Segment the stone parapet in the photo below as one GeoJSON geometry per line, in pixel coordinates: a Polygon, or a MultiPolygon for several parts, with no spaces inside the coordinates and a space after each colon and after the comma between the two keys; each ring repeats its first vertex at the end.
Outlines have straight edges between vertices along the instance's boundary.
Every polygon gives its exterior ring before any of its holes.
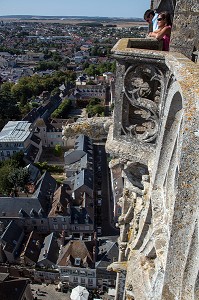
{"type": "MultiPolygon", "coordinates": [[[[107,150],[112,158],[110,165],[113,169],[118,163],[121,167],[124,186],[124,190],[119,202],[123,212],[117,221],[120,228],[120,236],[119,240],[120,248],[119,263],[124,265],[127,260],[127,268],[124,299],[144,300],[197,299],[198,292],[196,282],[199,265],[198,220],[199,212],[198,208],[199,168],[198,159],[199,142],[198,109],[199,91],[198,86],[199,72],[197,65],[181,54],[172,52],[164,52],[148,48],[142,44],[149,42],[141,40],[142,49],[132,48],[134,44],[139,46],[139,40],[127,39],[122,39],[113,47],[113,55],[117,61],[116,91],[113,123],[110,127],[106,145],[107,150]]],[[[115,299],[122,299],[119,291],[115,299]]]]}

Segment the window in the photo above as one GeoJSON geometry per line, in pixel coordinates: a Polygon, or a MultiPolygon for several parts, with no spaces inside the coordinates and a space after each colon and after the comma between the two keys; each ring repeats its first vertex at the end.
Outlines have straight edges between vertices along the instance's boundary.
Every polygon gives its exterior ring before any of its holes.
{"type": "Polygon", "coordinates": [[[75,258],[75,263],[73,263],[77,266],[80,266],[81,260],[81,258],[75,258]]]}
{"type": "Polygon", "coordinates": [[[66,224],[62,224],[62,229],[65,230],[67,229],[67,225],[66,224]]]}
{"type": "Polygon", "coordinates": [[[80,271],[80,275],[82,276],[86,276],[86,272],[84,271],[80,271]]]}
{"type": "Polygon", "coordinates": [[[58,230],[58,224],[53,224],[53,228],[56,230],[58,230]]]}
{"type": "Polygon", "coordinates": [[[10,156],[10,151],[7,151],[7,156],[10,156]]]}
{"type": "Polygon", "coordinates": [[[74,277],[73,280],[73,282],[78,282],[78,277],[74,277]]]}
{"type": "Polygon", "coordinates": [[[81,278],[81,283],[84,284],[85,282],[85,278],[81,278]]]}

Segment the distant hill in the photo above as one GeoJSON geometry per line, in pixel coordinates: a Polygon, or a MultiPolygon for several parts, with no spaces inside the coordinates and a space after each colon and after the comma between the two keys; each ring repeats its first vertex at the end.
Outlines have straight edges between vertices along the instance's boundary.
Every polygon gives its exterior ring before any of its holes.
{"type": "Polygon", "coordinates": [[[69,19],[68,20],[72,19],[77,20],[85,20],[89,21],[106,22],[114,22],[112,21],[122,22],[126,21],[127,22],[141,22],[144,20],[141,18],[128,18],[110,17],[101,17],[93,16],[95,17],[81,16],[44,16],[26,15],[3,15],[5,16],[0,16],[1,19],[11,19],[30,20],[58,20],[56,19],[65,20],[69,19]]]}

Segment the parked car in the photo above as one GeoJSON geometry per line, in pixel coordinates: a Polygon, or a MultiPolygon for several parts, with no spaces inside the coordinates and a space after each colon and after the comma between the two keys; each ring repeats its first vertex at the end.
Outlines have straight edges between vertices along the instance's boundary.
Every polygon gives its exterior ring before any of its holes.
{"type": "Polygon", "coordinates": [[[97,201],[97,205],[100,206],[102,205],[102,198],[98,198],[97,201]]]}

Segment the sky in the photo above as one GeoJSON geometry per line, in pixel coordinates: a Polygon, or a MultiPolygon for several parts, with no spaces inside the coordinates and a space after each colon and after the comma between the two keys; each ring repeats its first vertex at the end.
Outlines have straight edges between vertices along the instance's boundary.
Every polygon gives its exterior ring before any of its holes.
{"type": "Polygon", "coordinates": [[[144,12],[149,8],[150,4],[150,0],[0,0],[0,16],[11,15],[31,15],[54,16],[89,16],[112,17],[121,17],[125,18],[134,17],[143,17],[144,12]]]}

